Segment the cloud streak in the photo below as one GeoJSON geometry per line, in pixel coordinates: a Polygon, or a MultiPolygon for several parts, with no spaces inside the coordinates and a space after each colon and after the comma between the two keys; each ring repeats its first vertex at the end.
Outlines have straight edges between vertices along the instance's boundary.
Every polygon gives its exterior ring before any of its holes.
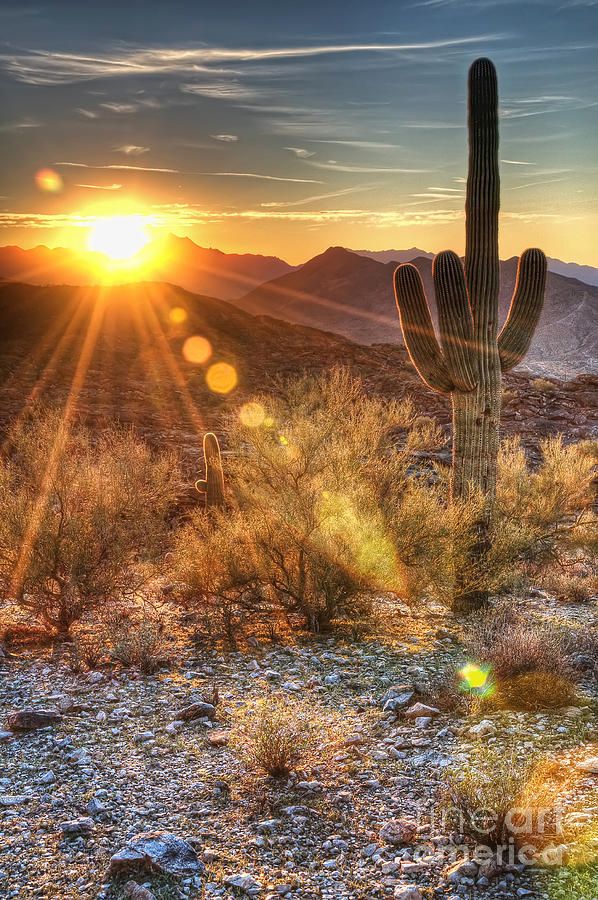
{"type": "MultiPolygon", "coordinates": [[[[459,38],[408,42],[383,42],[325,43],[297,46],[261,48],[235,48],[202,45],[193,47],[162,47],[154,48],[140,47],[129,49],[116,48],[103,54],[89,55],[30,49],[10,51],[4,50],[0,55],[0,65],[16,79],[25,83],[37,85],[56,85],[105,78],[112,78],[158,74],[196,74],[203,71],[214,75],[213,67],[225,63],[243,63],[261,61],[304,59],[321,56],[355,54],[404,53],[462,47],[500,41],[506,36],[499,33],[484,33],[459,38]]],[[[202,85],[187,85],[186,89],[201,93],[202,85]]],[[[230,83],[222,83],[224,91],[230,83]]]]}

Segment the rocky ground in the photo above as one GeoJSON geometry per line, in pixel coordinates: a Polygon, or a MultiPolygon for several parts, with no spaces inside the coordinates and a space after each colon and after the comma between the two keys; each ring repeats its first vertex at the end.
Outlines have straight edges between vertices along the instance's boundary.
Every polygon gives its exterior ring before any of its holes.
{"type": "MultiPolygon", "coordinates": [[[[451,834],[443,830],[436,801],[448,767],[466,766],[482,746],[515,752],[523,759],[538,751],[556,759],[569,773],[558,800],[582,824],[595,823],[598,812],[598,787],[596,683],[587,675],[576,706],[543,713],[477,712],[463,708],[413,708],[416,702],[431,706],[430,683],[449,682],[466,660],[461,642],[463,627],[439,610],[414,613],[402,609],[392,638],[304,640],[282,645],[263,641],[240,652],[200,651],[188,643],[179,647],[179,663],[151,677],[117,669],[75,674],[49,650],[6,657],[0,671],[0,786],[0,896],[8,898],[189,898],[240,897],[347,900],[483,897],[598,898],[598,869],[577,873],[568,867],[480,866],[457,857],[457,868],[450,869],[451,834]],[[292,777],[278,784],[253,770],[231,740],[238,711],[271,692],[310,707],[315,729],[306,758],[292,777]],[[7,728],[11,711],[30,708],[57,712],[48,727],[23,732],[7,728]],[[220,696],[214,714],[186,721],[185,707],[214,697],[214,687],[220,696]],[[174,876],[133,870],[130,861],[148,861],[148,852],[159,866],[179,870],[174,876]],[[150,845],[134,835],[162,832],[150,845]]],[[[574,628],[595,620],[595,605],[561,607],[541,596],[534,601],[536,615],[566,617],[574,628]]]]}

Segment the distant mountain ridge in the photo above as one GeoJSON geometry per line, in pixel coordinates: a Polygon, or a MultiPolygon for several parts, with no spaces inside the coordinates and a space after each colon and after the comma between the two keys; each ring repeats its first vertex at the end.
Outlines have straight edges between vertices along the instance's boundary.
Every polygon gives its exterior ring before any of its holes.
{"type": "MultiPolygon", "coordinates": [[[[558,259],[548,257],[548,271],[568,277],[574,278],[587,284],[598,286],[598,268],[571,262],[564,262],[558,259]]],[[[435,254],[415,248],[407,250],[395,250],[391,249],[379,251],[363,250],[351,250],[355,254],[368,257],[382,263],[394,262],[401,263],[410,262],[417,258],[424,258],[433,259],[435,254]]]]}
{"type": "MultiPolygon", "coordinates": [[[[403,343],[393,294],[392,277],[397,262],[383,263],[340,247],[333,247],[306,263],[303,267],[259,287],[234,303],[254,315],[265,314],[337,333],[361,344],[403,343]]],[[[554,273],[548,274],[545,306],[524,367],[539,374],[562,376],[598,372],[598,288],[554,273]]],[[[500,321],[506,317],[516,277],[517,258],[501,261],[500,321]]],[[[420,271],[429,297],[434,298],[431,259],[419,257],[411,261],[420,271]]]]}
{"type": "MultiPolygon", "coordinates": [[[[243,295],[257,285],[294,270],[292,266],[277,257],[251,254],[228,254],[216,249],[200,247],[190,239],[169,235],[162,240],[150,242],[140,255],[143,266],[139,271],[122,269],[122,281],[151,280],[175,283],[190,291],[229,300],[243,295]]],[[[85,285],[98,283],[98,273],[106,259],[102,254],[89,251],[79,252],[66,248],[51,248],[41,245],[30,250],[14,246],[0,247],[0,280],[37,284],[60,284],[85,285]]]]}

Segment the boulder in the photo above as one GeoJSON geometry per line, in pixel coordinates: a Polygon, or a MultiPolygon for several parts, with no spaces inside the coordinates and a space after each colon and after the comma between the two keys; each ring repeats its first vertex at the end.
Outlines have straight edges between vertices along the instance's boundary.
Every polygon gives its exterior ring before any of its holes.
{"type": "Polygon", "coordinates": [[[58,723],[62,718],[60,713],[55,710],[28,707],[20,710],[16,710],[8,714],[7,721],[8,728],[13,731],[29,731],[44,728],[58,723]]]}
{"type": "Polygon", "coordinates": [[[192,846],[182,838],[167,832],[148,832],[137,834],[120,850],[112,856],[107,873],[108,878],[120,875],[141,872],[154,873],[179,877],[198,875],[204,873],[204,868],[192,846]]]}
{"type": "Polygon", "coordinates": [[[588,772],[594,774],[598,774],[598,757],[593,757],[578,763],[577,768],[582,771],[588,772]]]}
{"type": "Polygon", "coordinates": [[[416,885],[400,885],[400,884],[395,887],[394,896],[394,900],[424,900],[422,893],[416,885]]]}

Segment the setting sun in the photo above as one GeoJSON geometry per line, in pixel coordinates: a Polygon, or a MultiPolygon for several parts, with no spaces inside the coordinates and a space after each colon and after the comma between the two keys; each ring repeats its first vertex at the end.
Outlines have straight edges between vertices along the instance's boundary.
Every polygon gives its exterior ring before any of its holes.
{"type": "Polygon", "coordinates": [[[133,215],[98,219],[91,227],[88,242],[88,248],[93,251],[103,253],[111,259],[117,261],[129,260],[142,250],[150,240],[145,219],[141,216],[133,215]]]}

